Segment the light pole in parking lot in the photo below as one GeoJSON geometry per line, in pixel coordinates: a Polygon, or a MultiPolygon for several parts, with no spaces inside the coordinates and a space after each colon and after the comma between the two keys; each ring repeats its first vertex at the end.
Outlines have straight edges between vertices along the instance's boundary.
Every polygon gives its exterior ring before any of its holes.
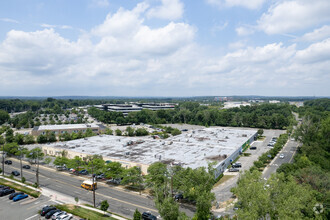
{"type": "Polygon", "coordinates": [[[20,161],[21,175],[21,179],[23,179],[23,175],[22,164],[22,152],[24,148],[21,146],[19,146],[20,154],[20,161]]]}

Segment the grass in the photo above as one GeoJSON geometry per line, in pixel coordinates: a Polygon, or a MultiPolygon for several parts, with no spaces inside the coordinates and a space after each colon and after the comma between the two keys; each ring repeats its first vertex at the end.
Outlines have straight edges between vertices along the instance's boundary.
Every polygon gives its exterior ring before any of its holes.
{"type": "Polygon", "coordinates": [[[81,218],[87,219],[90,220],[114,220],[116,219],[109,216],[106,215],[106,216],[101,213],[97,212],[87,209],[75,205],[69,204],[65,204],[63,205],[55,205],[55,207],[63,211],[65,211],[81,218]]]}
{"type": "Polygon", "coordinates": [[[230,179],[234,177],[234,175],[225,175],[213,186],[216,187],[230,179]]]}
{"type": "Polygon", "coordinates": [[[257,139],[258,141],[262,141],[267,137],[263,136],[258,136],[257,139]]]}
{"type": "Polygon", "coordinates": [[[16,190],[16,191],[20,191],[25,193],[33,197],[37,198],[39,197],[41,193],[37,191],[26,187],[10,181],[4,179],[0,179],[0,185],[5,185],[10,187],[16,190]]]}

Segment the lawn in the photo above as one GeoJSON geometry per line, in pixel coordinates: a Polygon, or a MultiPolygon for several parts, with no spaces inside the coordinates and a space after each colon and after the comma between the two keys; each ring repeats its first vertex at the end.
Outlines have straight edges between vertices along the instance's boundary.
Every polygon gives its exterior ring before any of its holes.
{"type": "Polygon", "coordinates": [[[37,191],[26,187],[13,182],[9,181],[5,179],[0,178],[0,185],[5,185],[10,187],[16,190],[16,191],[20,191],[25,193],[36,198],[40,196],[41,193],[37,191]]]}

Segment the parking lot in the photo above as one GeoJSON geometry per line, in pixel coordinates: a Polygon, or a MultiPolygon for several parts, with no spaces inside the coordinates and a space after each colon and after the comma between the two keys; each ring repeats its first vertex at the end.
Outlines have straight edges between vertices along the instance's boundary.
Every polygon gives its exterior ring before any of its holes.
{"type": "Polygon", "coordinates": [[[1,197],[0,198],[0,213],[1,219],[11,220],[35,220],[40,219],[40,214],[39,216],[38,212],[43,206],[47,205],[56,204],[50,200],[50,198],[43,196],[41,196],[37,199],[29,196],[28,198],[16,202],[12,202],[14,201],[8,199],[9,195],[1,197]]]}
{"type": "MultiPolygon", "coordinates": [[[[251,146],[256,147],[255,151],[250,149],[244,152],[248,153],[252,153],[251,154],[250,156],[242,156],[236,161],[242,163],[242,167],[238,169],[241,171],[248,170],[253,164],[253,162],[257,160],[259,156],[271,149],[267,146],[267,145],[273,137],[279,137],[280,133],[281,134],[286,132],[283,130],[264,130],[264,134],[262,135],[266,137],[261,141],[254,141],[251,146]]],[[[224,175],[234,175],[234,177],[228,180],[220,185],[211,190],[215,193],[217,202],[221,205],[222,204],[227,201],[231,199],[232,195],[230,191],[231,188],[235,186],[240,174],[239,172],[225,172],[224,175]]]]}

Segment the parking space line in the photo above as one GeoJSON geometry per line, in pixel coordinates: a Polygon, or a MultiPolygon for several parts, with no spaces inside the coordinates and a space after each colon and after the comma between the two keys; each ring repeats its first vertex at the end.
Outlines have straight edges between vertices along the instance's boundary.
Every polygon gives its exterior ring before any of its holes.
{"type": "Polygon", "coordinates": [[[33,218],[38,216],[40,214],[36,214],[30,217],[25,219],[25,220],[29,220],[33,218]]]}
{"type": "Polygon", "coordinates": [[[50,201],[48,200],[40,203],[38,203],[36,204],[31,206],[31,207],[26,208],[28,209],[32,209],[41,205],[50,201]]]}

